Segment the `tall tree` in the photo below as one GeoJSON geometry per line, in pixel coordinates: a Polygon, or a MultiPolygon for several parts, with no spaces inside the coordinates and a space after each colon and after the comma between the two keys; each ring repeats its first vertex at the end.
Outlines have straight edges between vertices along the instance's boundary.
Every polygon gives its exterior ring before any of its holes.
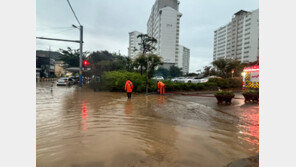
{"type": "MultiPolygon", "coordinates": [[[[147,54],[149,67],[148,72],[148,78],[151,78],[153,76],[155,69],[158,65],[162,65],[163,63],[160,57],[154,54],[147,54]]],[[[135,68],[140,70],[141,76],[143,72],[143,71],[147,72],[147,58],[142,54],[141,53],[134,61],[134,66],[135,68]]]]}
{"type": "Polygon", "coordinates": [[[146,79],[146,93],[148,93],[148,83],[149,69],[148,56],[146,54],[149,52],[151,52],[156,49],[155,48],[153,45],[158,42],[157,41],[155,38],[151,37],[146,34],[141,34],[136,37],[139,38],[140,38],[141,42],[139,43],[140,47],[141,45],[142,53],[145,57],[146,55],[147,63],[146,67],[147,71],[146,69],[147,74],[146,79]]]}
{"type": "Polygon", "coordinates": [[[227,60],[223,59],[219,59],[217,60],[216,60],[212,62],[213,66],[217,68],[220,74],[220,76],[226,78],[227,76],[227,60]]]}
{"type": "Polygon", "coordinates": [[[125,56],[117,55],[119,54],[113,53],[113,54],[107,51],[94,51],[96,52],[92,52],[88,57],[88,61],[90,62],[91,71],[87,73],[89,73],[89,75],[100,75],[104,72],[107,71],[122,70],[126,70],[128,71],[132,69],[131,64],[132,64],[131,59],[125,56]]]}
{"type": "Polygon", "coordinates": [[[161,76],[165,78],[168,78],[169,76],[169,70],[162,67],[160,67],[155,71],[154,75],[155,73],[155,76],[161,76]]]}
{"type": "Polygon", "coordinates": [[[144,68],[147,64],[147,60],[146,57],[142,54],[141,53],[138,57],[137,56],[133,62],[133,65],[135,68],[140,70],[141,76],[143,73],[143,66],[144,68]]]}
{"type": "MultiPolygon", "coordinates": [[[[66,64],[67,64],[68,67],[79,67],[79,61],[80,61],[79,59],[80,53],[79,49],[74,50],[69,47],[68,46],[67,50],[61,49],[59,49],[59,51],[62,55],[61,54],[60,60],[61,60],[66,64]]],[[[83,52],[82,59],[85,60],[87,55],[88,55],[89,52],[83,52]]]]}
{"type": "Polygon", "coordinates": [[[226,78],[234,76],[239,77],[243,69],[244,65],[240,61],[233,59],[220,59],[212,62],[212,63],[217,69],[220,74],[221,77],[226,78]]]}
{"type": "Polygon", "coordinates": [[[170,77],[175,78],[173,77],[178,77],[183,75],[182,69],[177,67],[178,66],[174,66],[174,65],[170,67],[169,70],[170,77]]]}
{"type": "Polygon", "coordinates": [[[205,66],[204,69],[203,73],[203,77],[212,76],[212,75],[216,75],[216,73],[215,69],[210,66],[205,66]]]}

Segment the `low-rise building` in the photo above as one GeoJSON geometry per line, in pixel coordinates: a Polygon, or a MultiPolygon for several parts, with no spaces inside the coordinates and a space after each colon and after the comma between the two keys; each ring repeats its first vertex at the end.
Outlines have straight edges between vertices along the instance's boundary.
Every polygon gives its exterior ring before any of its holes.
{"type": "Polygon", "coordinates": [[[55,76],[57,77],[61,77],[65,75],[66,73],[65,69],[64,68],[64,62],[62,61],[55,61],[55,69],[54,67],[55,72],[55,76]]]}

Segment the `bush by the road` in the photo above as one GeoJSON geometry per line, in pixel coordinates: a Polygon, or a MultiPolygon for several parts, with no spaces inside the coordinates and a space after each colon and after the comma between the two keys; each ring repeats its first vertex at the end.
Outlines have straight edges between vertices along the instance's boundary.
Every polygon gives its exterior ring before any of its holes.
{"type": "Polygon", "coordinates": [[[208,82],[206,83],[208,84],[212,83],[213,85],[217,85],[216,86],[221,88],[222,89],[237,88],[241,88],[242,86],[242,80],[238,78],[225,78],[227,79],[221,78],[210,78],[208,82]]]}
{"type": "Polygon", "coordinates": [[[143,74],[141,77],[140,73],[131,72],[121,71],[111,71],[109,72],[104,72],[101,78],[101,90],[116,91],[124,91],[125,82],[129,79],[132,81],[134,87],[134,91],[139,92],[145,91],[145,77],[143,74]]]}
{"type": "MultiPolygon", "coordinates": [[[[95,90],[119,91],[124,91],[124,86],[127,79],[131,80],[134,86],[134,92],[145,92],[146,88],[146,75],[141,75],[140,73],[123,71],[111,71],[109,72],[104,72],[101,78],[101,84],[90,84],[91,87],[95,89],[97,85],[99,88],[95,90]]],[[[218,86],[222,89],[237,88],[241,88],[241,80],[233,78],[228,79],[211,78],[208,82],[204,83],[176,83],[171,81],[165,80],[162,82],[165,84],[165,88],[167,92],[174,91],[191,91],[214,90],[218,90],[218,86]]],[[[157,92],[157,81],[150,79],[148,81],[148,86],[149,92],[157,92]]]]}

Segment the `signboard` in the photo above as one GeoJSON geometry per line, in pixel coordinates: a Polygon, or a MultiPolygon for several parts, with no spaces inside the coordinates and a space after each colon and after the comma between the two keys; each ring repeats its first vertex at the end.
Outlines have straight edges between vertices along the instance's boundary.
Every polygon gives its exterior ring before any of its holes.
{"type": "Polygon", "coordinates": [[[250,81],[253,82],[259,82],[259,71],[254,71],[256,72],[251,72],[250,77],[250,81]]]}

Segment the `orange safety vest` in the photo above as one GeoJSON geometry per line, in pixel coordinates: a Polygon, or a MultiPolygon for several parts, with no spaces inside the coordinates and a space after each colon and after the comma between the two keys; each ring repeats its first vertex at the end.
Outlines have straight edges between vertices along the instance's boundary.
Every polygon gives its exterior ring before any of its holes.
{"type": "Polygon", "coordinates": [[[127,82],[126,80],[125,89],[125,90],[127,93],[131,93],[133,88],[133,85],[131,81],[129,79],[127,82]]]}
{"type": "Polygon", "coordinates": [[[160,94],[164,94],[165,92],[165,84],[160,81],[158,83],[158,87],[160,94]]]}

